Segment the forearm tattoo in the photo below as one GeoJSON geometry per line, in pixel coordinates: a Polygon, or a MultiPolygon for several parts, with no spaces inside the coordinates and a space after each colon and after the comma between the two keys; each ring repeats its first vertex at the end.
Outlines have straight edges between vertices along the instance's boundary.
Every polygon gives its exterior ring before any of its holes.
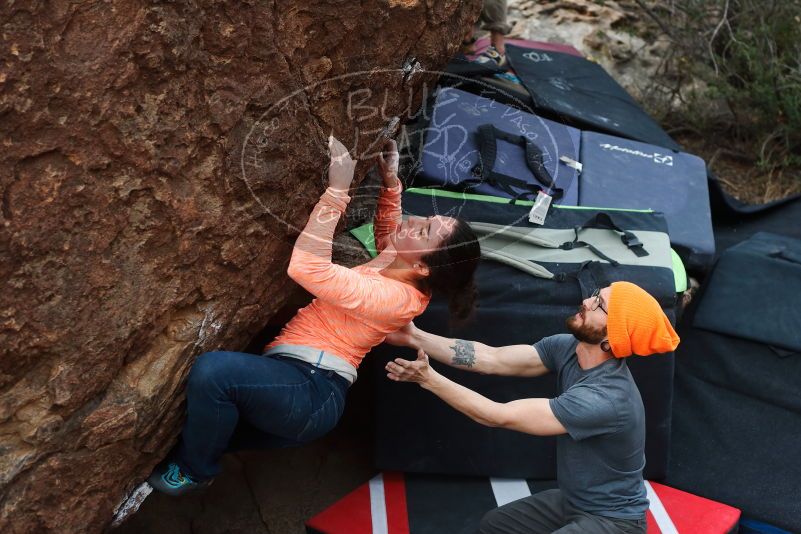
{"type": "Polygon", "coordinates": [[[457,339],[455,341],[455,345],[450,347],[454,351],[454,356],[451,362],[455,365],[462,365],[468,367],[472,367],[475,363],[475,348],[473,342],[464,340],[457,339]]]}

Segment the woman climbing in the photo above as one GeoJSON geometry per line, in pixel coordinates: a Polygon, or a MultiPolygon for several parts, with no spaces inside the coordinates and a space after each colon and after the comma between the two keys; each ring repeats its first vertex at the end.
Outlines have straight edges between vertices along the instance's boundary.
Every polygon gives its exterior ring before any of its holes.
{"type": "Polygon", "coordinates": [[[401,218],[401,185],[397,175],[399,158],[395,141],[388,141],[377,161],[383,181],[375,222],[376,247],[382,252],[369,263],[351,269],[331,263],[332,243],[335,228],[350,199],[348,195],[356,162],[338,140],[330,138],[329,186],[313,210],[303,231],[296,241],[288,269],[289,276],[316,297],[310,304],[298,311],[261,356],[235,352],[208,352],[198,357],[189,374],[187,389],[187,415],[179,445],[169,459],[158,466],[148,480],[156,490],[175,496],[209,484],[220,471],[219,461],[225,450],[296,446],[320,437],[333,429],[342,415],[347,388],[355,381],[358,367],[365,354],[424,311],[433,293],[440,293],[448,298],[452,315],[464,319],[472,309],[475,292],[473,276],[481,252],[475,235],[464,221],[443,216],[401,218]]]}

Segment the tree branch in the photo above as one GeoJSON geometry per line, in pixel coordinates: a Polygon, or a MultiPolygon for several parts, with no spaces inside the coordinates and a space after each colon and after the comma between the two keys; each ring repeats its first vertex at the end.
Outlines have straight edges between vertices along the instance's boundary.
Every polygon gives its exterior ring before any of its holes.
{"type": "Polygon", "coordinates": [[[635,0],[636,3],[645,11],[647,15],[655,21],[662,31],[670,37],[675,40],[675,38],[672,32],[668,26],[647,6],[644,1],[640,0],[635,0]]]}

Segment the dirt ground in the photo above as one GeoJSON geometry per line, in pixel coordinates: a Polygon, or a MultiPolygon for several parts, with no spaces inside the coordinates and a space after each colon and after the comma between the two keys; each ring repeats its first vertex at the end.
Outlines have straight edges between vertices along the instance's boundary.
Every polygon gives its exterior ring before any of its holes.
{"type": "Polygon", "coordinates": [[[755,162],[746,155],[747,147],[738,147],[733,143],[727,143],[721,139],[709,139],[695,133],[674,134],[675,139],[690,152],[703,158],[713,170],[724,189],[730,194],[741,201],[758,204],[768,202],[801,193],[801,169],[796,168],[764,170],[760,169],[755,162]]]}

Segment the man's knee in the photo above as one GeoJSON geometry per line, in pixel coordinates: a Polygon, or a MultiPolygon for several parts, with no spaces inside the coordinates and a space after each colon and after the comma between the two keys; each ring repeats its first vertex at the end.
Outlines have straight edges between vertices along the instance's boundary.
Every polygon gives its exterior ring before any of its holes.
{"type": "Polygon", "coordinates": [[[503,527],[502,517],[499,511],[499,507],[486,513],[481,520],[479,528],[479,534],[500,534],[504,532],[503,527]]]}

